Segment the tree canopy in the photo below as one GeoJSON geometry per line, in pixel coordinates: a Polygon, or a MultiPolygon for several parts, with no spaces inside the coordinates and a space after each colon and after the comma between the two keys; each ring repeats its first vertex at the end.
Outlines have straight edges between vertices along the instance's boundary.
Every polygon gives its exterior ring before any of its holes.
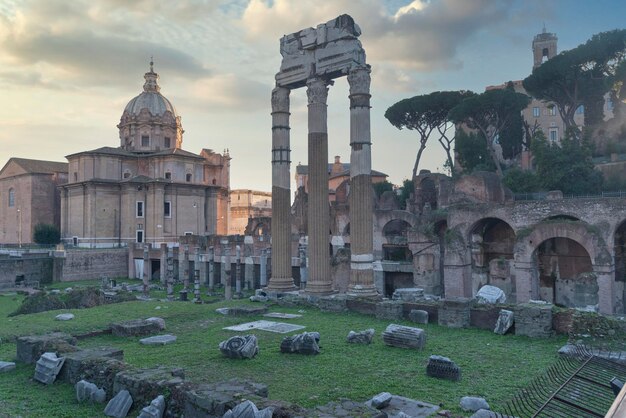
{"type": "Polygon", "coordinates": [[[449,112],[449,117],[453,122],[466,125],[469,129],[473,129],[479,132],[485,140],[489,154],[496,168],[498,175],[502,176],[502,168],[494,147],[494,141],[502,132],[512,119],[528,106],[530,99],[527,95],[515,92],[509,89],[490,89],[481,94],[468,97],[463,100],[449,112]]]}
{"type": "Polygon", "coordinates": [[[464,99],[475,94],[465,91],[438,91],[426,95],[422,95],[401,100],[387,109],[385,116],[393,126],[399,129],[405,129],[414,130],[418,133],[420,144],[413,169],[412,178],[416,177],[421,156],[426,146],[428,139],[435,129],[439,134],[439,141],[447,156],[447,164],[453,173],[453,162],[451,151],[454,138],[447,133],[453,126],[448,117],[449,111],[464,99]]]}
{"type": "Polygon", "coordinates": [[[60,231],[55,225],[42,223],[39,223],[35,225],[33,233],[33,241],[38,244],[49,245],[56,244],[60,242],[60,231]]]}
{"type": "Polygon", "coordinates": [[[585,125],[590,126],[603,120],[603,113],[604,95],[615,87],[617,83],[623,82],[625,73],[623,65],[626,48],[626,29],[599,33],[593,36],[585,43],[575,48],[561,53],[535,68],[530,76],[523,80],[523,85],[527,92],[537,99],[554,102],[567,128],[573,132],[576,139],[582,139],[582,133],[574,121],[574,115],[579,106],[583,105],[585,110],[585,125]]]}

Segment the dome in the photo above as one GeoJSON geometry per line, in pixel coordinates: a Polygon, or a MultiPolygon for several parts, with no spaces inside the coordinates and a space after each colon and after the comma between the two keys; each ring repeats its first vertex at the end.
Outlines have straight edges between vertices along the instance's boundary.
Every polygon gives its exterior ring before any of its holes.
{"type": "Polygon", "coordinates": [[[174,118],[178,117],[176,110],[170,101],[160,93],[160,87],[158,84],[159,75],[153,71],[153,64],[151,61],[150,71],[144,74],[145,82],[143,88],[143,92],[129,101],[124,110],[124,113],[128,112],[131,115],[139,115],[143,109],[147,109],[152,116],[163,116],[167,111],[171,112],[174,118]]]}

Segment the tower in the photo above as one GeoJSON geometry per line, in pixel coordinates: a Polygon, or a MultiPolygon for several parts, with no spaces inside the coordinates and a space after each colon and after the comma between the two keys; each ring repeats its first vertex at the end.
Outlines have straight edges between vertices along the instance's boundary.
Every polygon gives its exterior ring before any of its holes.
{"type": "Polygon", "coordinates": [[[532,43],[533,57],[533,69],[541,65],[545,61],[554,57],[557,53],[557,43],[558,39],[555,33],[548,33],[544,25],[542,33],[535,35],[532,43]]]}

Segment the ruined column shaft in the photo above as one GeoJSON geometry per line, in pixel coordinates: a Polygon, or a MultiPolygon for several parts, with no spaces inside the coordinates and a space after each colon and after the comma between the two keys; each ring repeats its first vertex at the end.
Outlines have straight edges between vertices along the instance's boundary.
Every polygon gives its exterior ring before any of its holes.
{"type": "Polygon", "coordinates": [[[308,111],[308,186],[309,194],[308,198],[309,276],[306,289],[306,293],[317,294],[328,294],[332,292],[332,280],[330,275],[329,242],[330,220],[328,196],[328,144],[327,121],[327,108],[328,82],[318,78],[307,81],[308,111]]]}
{"type": "Polygon", "coordinates": [[[268,288],[275,291],[286,291],[295,289],[291,271],[291,230],[290,211],[291,207],[290,190],[290,159],[289,96],[290,90],[282,87],[276,87],[272,92],[272,227],[273,269],[268,288]]]}
{"type": "Polygon", "coordinates": [[[349,196],[351,255],[351,263],[350,282],[348,293],[355,296],[377,296],[373,275],[373,203],[371,175],[371,140],[370,117],[370,71],[368,67],[359,67],[350,71],[348,75],[348,80],[350,87],[350,139],[351,150],[350,165],[350,191],[349,196]]]}

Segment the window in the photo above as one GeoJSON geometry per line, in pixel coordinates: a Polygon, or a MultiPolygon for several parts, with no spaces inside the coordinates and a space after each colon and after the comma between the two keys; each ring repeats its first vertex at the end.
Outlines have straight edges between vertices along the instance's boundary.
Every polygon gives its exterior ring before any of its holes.
{"type": "Polygon", "coordinates": [[[580,105],[576,110],[575,113],[578,114],[584,114],[584,105],[580,105]]]}
{"type": "Polygon", "coordinates": [[[78,176],[77,172],[73,172],[73,177],[75,182],[79,181],[78,180],[78,176]]]}
{"type": "Polygon", "coordinates": [[[139,243],[143,243],[144,239],[144,234],[143,236],[144,231],[142,230],[136,230],[136,242],[139,243]]]}
{"type": "Polygon", "coordinates": [[[136,217],[144,217],[144,202],[142,201],[137,201],[136,204],[136,217]]]}
{"type": "Polygon", "coordinates": [[[9,188],[8,199],[8,206],[10,207],[14,207],[15,205],[15,191],[12,187],[10,190],[9,188]]]}
{"type": "Polygon", "coordinates": [[[192,176],[192,174],[191,173],[187,173],[186,176],[186,182],[191,182],[192,176]]]}
{"type": "Polygon", "coordinates": [[[549,137],[550,141],[554,142],[558,141],[558,128],[551,128],[549,131],[549,137]]]}
{"type": "Polygon", "coordinates": [[[145,135],[142,135],[141,138],[141,143],[142,147],[148,147],[150,145],[149,136],[145,135]]]}
{"type": "Polygon", "coordinates": [[[171,180],[171,172],[166,172],[165,175],[165,179],[170,180],[171,180]]]}
{"type": "Polygon", "coordinates": [[[552,116],[556,116],[556,106],[553,105],[548,107],[548,115],[552,116]]]}
{"type": "Polygon", "coordinates": [[[171,144],[171,142],[169,137],[165,137],[164,140],[164,148],[170,148],[171,144]]]}
{"type": "Polygon", "coordinates": [[[539,117],[540,115],[540,108],[538,107],[533,107],[533,116],[535,117],[539,117]]]}
{"type": "Polygon", "coordinates": [[[164,201],[164,217],[169,218],[171,218],[171,201],[164,201]]]}
{"type": "Polygon", "coordinates": [[[127,170],[123,173],[123,178],[125,179],[129,178],[131,173],[127,170]]]}

